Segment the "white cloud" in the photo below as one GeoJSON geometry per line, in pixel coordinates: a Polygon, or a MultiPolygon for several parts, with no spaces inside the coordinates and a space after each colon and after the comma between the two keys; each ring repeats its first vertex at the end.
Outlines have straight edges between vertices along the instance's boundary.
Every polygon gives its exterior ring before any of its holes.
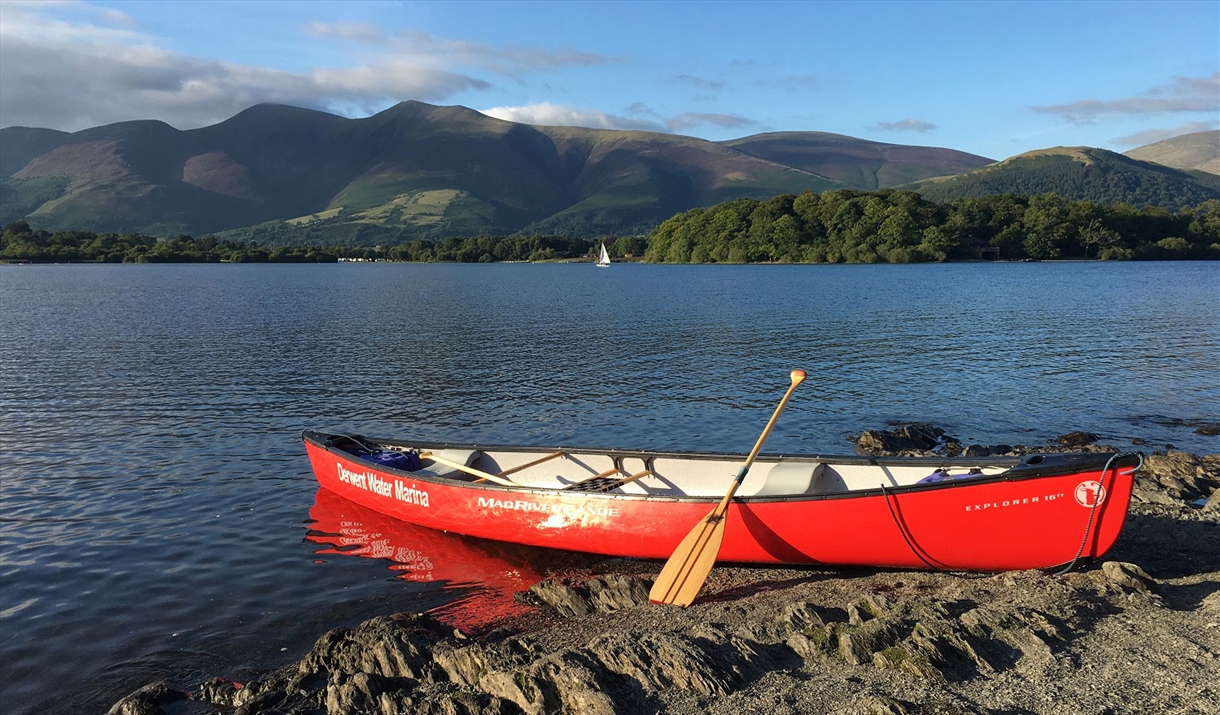
{"type": "Polygon", "coordinates": [[[323,42],[355,43],[354,66],[313,68],[298,72],[201,59],[163,48],[157,38],[139,31],[127,15],[77,2],[33,3],[5,0],[0,3],[0,126],[37,126],[73,131],[93,126],[132,119],[160,119],[182,129],[204,126],[226,119],[256,103],[270,102],[328,110],[374,112],[405,99],[438,102],[464,91],[489,89],[491,75],[520,79],[522,75],[569,66],[586,66],[612,60],[568,48],[552,50],[515,47],[500,48],[403,30],[388,36],[373,25],[308,23],[300,31],[323,42]]]}
{"type": "Polygon", "coordinates": [[[1061,116],[1075,124],[1090,124],[1103,117],[1114,116],[1148,116],[1169,113],[1204,112],[1220,113],[1220,71],[1207,77],[1175,77],[1169,84],[1151,89],[1132,97],[1109,100],[1085,99],[1065,104],[1032,106],[1028,108],[1034,111],[1061,116]]]}
{"type": "Polygon", "coordinates": [[[484,44],[446,38],[438,38],[422,32],[404,29],[397,32],[392,42],[393,50],[398,56],[425,63],[442,61],[453,66],[477,68],[508,76],[556,69],[571,66],[590,66],[619,61],[592,53],[581,52],[572,48],[562,48],[556,51],[512,46],[499,48],[484,44]]]}
{"type": "Polygon", "coordinates": [[[686,112],[666,120],[666,126],[673,131],[686,130],[709,124],[722,128],[737,128],[757,126],[756,121],[734,114],[708,113],[698,113],[686,112]]]}
{"type": "Polygon", "coordinates": [[[654,131],[665,131],[665,127],[654,122],[619,116],[596,110],[582,109],[546,102],[514,107],[496,107],[479,110],[483,114],[500,119],[519,123],[546,126],[574,126],[598,129],[624,129],[654,131]]]}
{"type": "Polygon", "coordinates": [[[707,79],[687,74],[680,74],[675,79],[679,82],[690,85],[698,89],[710,91],[714,93],[724,89],[726,85],[725,81],[707,79]]]}
{"type": "Polygon", "coordinates": [[[925,133],[935,129],[936,125],[930,122],[919,119],[908,118],[894,122],[879,122],[868,129],[875,131],[902,132],[916,132],[925,133]]]}
{"type": "Polygon", "coordinates": [[[775,77],[765,77],[754,81],[754,85],[765,88],[782,90],[790,94],[810,91],[819,87],[824,83],[819,77],[812,75],[790,75],[775,77]]]}
{"type": "Polygon", "coordinates": [[[332,23],[310,22],[302,26],[302,30],[306,35],[325,38],[335,38],[353,41],[357,43],[375,45],[384,43],[388,38],[377,26],[367,23],[332,23]]]}
{"type": "Polygon", "coordinates": [[[623,109],[623,111],[632,115],[644,115],[657,117],[661,116],[647,104],[640,102],[636,102],[623,109]]]}
{"type": "MultiPolygon", "coordinates": [[[[544,126],[574,126],[599,129],[638,130],[669,133],[680,132],[706,125],[712,125],[722,128],[736,128],[757,126],[757,122],[748,118],[733,114],[701,113],[682,113],[659,122],[616,115],[598,110],[577,108],[548,102],[542,102],[516,107],[496,107],[480,110],[483,114],[507,121],[544,126]]],[[[626,108],[626,112],[637,116],[646,115],[660,118],[659,114],[642,103],[636,103],[626,108]]]]}

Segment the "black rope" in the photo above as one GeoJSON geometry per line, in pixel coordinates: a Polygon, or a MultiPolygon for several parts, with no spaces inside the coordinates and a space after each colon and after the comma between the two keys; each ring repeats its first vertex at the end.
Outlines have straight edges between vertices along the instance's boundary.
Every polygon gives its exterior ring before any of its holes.
{"type": "Polygon", "coordinates": [[[945,571],[942,568],[935,566],[926,559],[915,547],[907,535],[906,530],[902,527],[890,502],[890,497],[886,490],[886,486],[882,482],[881,487],[882,494],[888,509],[893,520],[904,540],[914,555],[915,555],[930,569],[936,571],[945,571]]]}
{"type": "MultiPolygon", "coordinates": [[[[1142,466],[1144,460],[1141,452],[1127,452],[1111,456],[1104,466],[1099,479],[1099,489],[1088,517],[1080,546],[1072,560],[1062,569],[1053,574],[1057,576],[1065,574],[1072,570],[1080,558],[1087,544],[1097,509],[1100,505],[1105,488],[1105,477],[1111,466],[1118,459],[1129,456],[1139,456],[1139,463],[1133,468],[1132,472],[1138,471],[1142,466]]],[[[1116,467],[1115,472],[1116,478],[1118,473],[1116,467]]]]}

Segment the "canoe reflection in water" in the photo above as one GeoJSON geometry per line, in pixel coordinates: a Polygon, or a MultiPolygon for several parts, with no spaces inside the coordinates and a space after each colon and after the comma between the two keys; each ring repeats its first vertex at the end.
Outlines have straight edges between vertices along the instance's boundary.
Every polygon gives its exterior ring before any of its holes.
{"type": "Polygon", "coordinates": [[[352,556],[390,561],[388,569],[401,579],[414,582],[442,582],[447,589],[461,589],[467,592],[450,603],[429,611],[438,620],[463,630],[475,631],[527,611],[528,607],[516,601],[513,596],[541,580],[547,571],[574,567],[600,559],[542,548],[501,543],[434,530],[391,518],[352,502],[324,488],[319,488],[310,512],[311,524],[305,539],[324,546],[316,554],[352,556]]]}

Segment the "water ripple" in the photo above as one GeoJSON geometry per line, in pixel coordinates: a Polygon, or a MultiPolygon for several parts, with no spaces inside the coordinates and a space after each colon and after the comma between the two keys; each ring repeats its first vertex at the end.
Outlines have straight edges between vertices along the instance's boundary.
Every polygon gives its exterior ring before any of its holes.
{"type": "MultiPolygon", "coordinates": [[[[1216,452],[1214,438],[1195,435],[1181,420],[1216,420],[1220,396],[1219,265],[1215,263],[713,267],[618,265],[604,272],[583,265],[39,266],[0,268],[0,615],[6,632],[1,649],[0,708],[3,712],[96,711],[152,677],[188,669],[254,666],[301,655],[320,631],[385,610],[417,609],[454,601],[440,584],[403,581],[374,560],[326,554],[306,536],[316,488],[297,435],[304,427],[436,439],[668,449],[748,450],[796,366],[810,373],[767,446],[772,450],[835,453],[850,449],[843,436],[893,420],[928,420],[965,440],[986,443],[1036,442],[1074,429],[1216,452]],[[39,703],[58,682],[82,682],[95,700],[39,703]]],[[[467,599],[487,590],[472,584],[467,599]]]]}

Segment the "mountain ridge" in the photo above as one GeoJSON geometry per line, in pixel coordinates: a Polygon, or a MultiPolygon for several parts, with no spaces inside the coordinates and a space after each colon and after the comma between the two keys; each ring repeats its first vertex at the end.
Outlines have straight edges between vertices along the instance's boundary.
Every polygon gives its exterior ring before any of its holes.
{"type": "Polygon", "coordinates": [[[528,125],[493,118],[469,108],[405,101],[365,118],[349,119],[317,110],[278,104],[257,104],[217,124],[183,131],[155,119],[124,122],[72,132],[22,127],[0,128],[0,225],[22,217],[38,228],[133,232],[162,235],[238,232],[276,242],[397,242],[428,236],[531,232],[586,236],[647,231],[678,212],[740,198],[766,199],[781,194],[840,189],[874,190],[913,185],[944,194],[954,178],[1007,163],[951,149],[875,142],[826,132],[769,132],[722,142],[655,132],[528,125]]]}

